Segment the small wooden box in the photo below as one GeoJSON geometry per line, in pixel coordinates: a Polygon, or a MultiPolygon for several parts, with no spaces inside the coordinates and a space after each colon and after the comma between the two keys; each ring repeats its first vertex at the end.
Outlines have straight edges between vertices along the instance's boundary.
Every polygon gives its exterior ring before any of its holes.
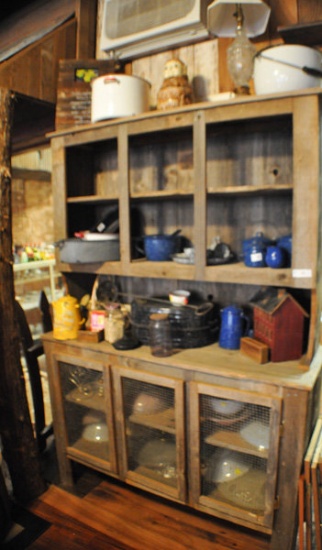
{"type": "Polygon", "coordinates": [[[269,359],[269,347],[264,343],[252,338],[248,337],[242,337],[241,342],[240,351],[251,358],[258,363],[261,364],[267,363],[269,359]]]}
{"type": "Polygon", "coordinates": [[[104,330],[102,329],[103,330],[92,331],[86,330],[82,330],[78,331],[78,335],[77,339],[84,342],[89,342],[93,343],[102,341],[104,338],[104,330]]]}
{"type": "Polygon", "coordinates": [[[60,130],[80,125],[91,123],[91,79],[107,74],[113,74],[122,71],[121,63],[115,60],[102,60],[90,59],[88,60],[60,60],[57,89],[56,113],[55,124],[56,130],[60,130]]]}

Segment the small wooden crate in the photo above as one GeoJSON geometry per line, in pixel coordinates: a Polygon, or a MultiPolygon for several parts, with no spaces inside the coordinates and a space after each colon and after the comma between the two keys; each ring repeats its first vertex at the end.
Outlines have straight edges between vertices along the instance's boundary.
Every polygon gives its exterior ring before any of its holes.
{"type": "Polygon", "coordinates": [[[79,330],[77,339],[84,342],[96,343],[97,342],[103,341],[104,337],[104,331],[103,329],[101,330],[94,331],[84,330],[79,330]]]}
{"type": "Polygon", "coordinates": [[[121,63],[114,60],[100,60],[90,59],[88,60],[59,60],[59,69],[57,91],[56,113],[55,124],[56,130],[60,130],[80,125],[91,123],[91,79],[107,74],[113,74],[122,71],[121,63]]]}
{"type": "Polygon", "coordinates": [[[253,338],[247,337],[242,337],[241,342],[240,351],[251,358],[258,363],[261,364],[267,363],[269,359],[269,349],[268,345],[253,338]]]}

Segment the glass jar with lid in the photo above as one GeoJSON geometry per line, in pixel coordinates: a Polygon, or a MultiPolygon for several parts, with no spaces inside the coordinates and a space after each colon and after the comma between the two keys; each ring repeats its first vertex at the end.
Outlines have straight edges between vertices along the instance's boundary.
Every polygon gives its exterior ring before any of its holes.
{"type": "Polygon", "coordinates": [[[124,333],[124,318],[121,309],[120,304],[116,303],[110,303],[106,306],[106,310],[105,327],[104,332],[105,340],[112,344],[123,337],[124,333]]]}

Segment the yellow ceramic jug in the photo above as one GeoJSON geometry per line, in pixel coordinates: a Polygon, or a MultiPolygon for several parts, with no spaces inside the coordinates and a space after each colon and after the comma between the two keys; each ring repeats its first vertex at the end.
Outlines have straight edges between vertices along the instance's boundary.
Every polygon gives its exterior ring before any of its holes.
{"type": "Polygon", "coordinates": [[[83,323],[80,313],[79,306],[77,299],[69,295],[60,298],[56,301],[52,303],[53,309],[53,316],[54,320],[53,333],[54,338],[60,340],[77,339],[78,331],[83,323]]]}

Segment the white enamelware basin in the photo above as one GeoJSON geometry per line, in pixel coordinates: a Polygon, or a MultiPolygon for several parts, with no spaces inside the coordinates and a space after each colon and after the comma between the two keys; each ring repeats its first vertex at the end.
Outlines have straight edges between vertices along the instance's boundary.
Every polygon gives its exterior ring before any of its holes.
{"type": "Polygon", "coordinates": [[[149,103],[150,83],[142,78],[131,75],[119,74],[104,75],[93,80],[92,85],[91,118],[92,122],[139,114],[143,112],[149,111],[149,103]]]}
{"type": "Polygon", "coordinates": [[[322,80],[322,54],[317,50],[308,46],[298,45],[281,44],[263,49],[256,54],[254,62],[254,72],[253,76],[255,93],[260,95],[281,92],[285,92],[298,90],[306,88],[320,87],[322,80]],[[308,74],[316,71],[321,73],[321,75],[308,74]]]}

